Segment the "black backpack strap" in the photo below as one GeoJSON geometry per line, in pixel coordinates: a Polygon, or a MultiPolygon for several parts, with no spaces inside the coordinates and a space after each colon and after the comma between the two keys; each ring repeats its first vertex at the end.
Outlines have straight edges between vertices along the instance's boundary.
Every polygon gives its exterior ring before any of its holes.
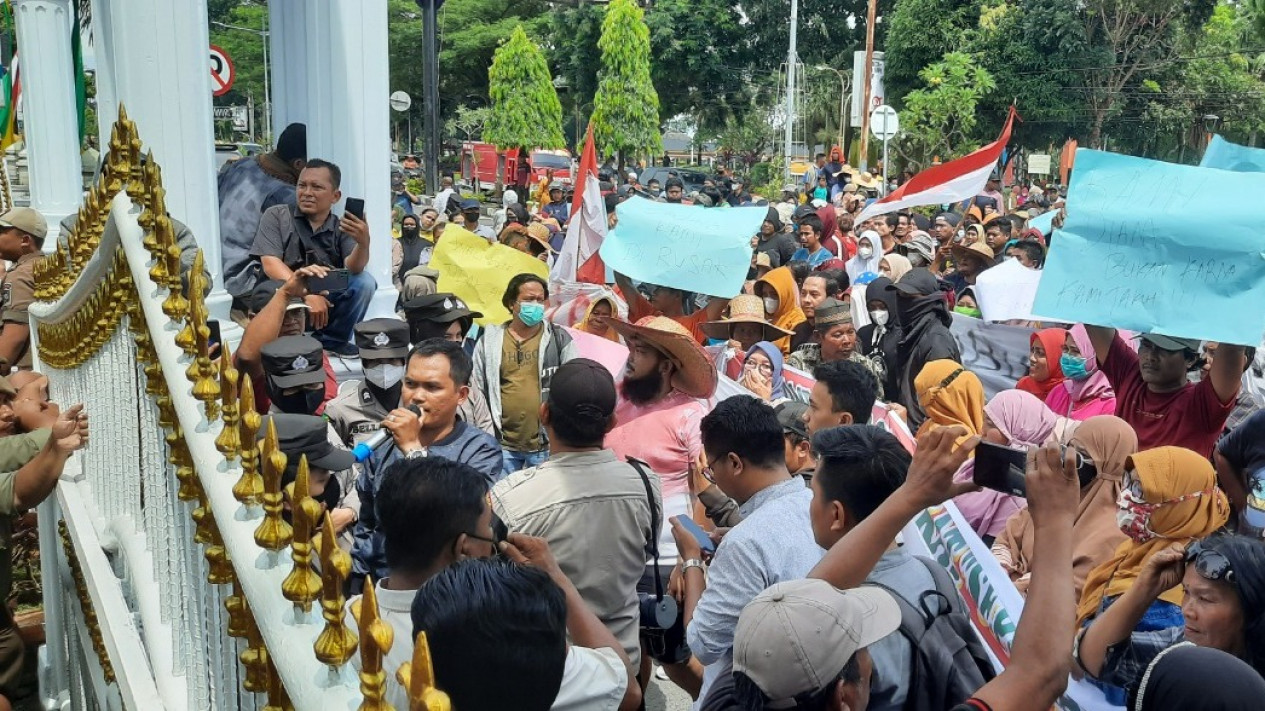
{"type": "Polygon", "coordinates": [[[664,588],[659,569],[659,557],[658,536],[662,526],[661,513],[653,495],[653,489],[646,471],[648,464],[632,457],[627,457],[626,461],[637,471],[643,482],[651,515],[651,529],[647,542],[647,549],[652,556],[654,564],[654,576],[656,595],[656,600],[662,600],[664,596],[664,588]]]}
{"type": "Polygon", "coordinates": [[[867,581],[863,585],[876,587],[885,591],[895,600],[901,612],[901,621],[897,632],[902,635],[911,647],[910,684],[904,709],[915,709],[918,697],[914,690],[920,689],[923,682],[922,675],[922,665],[917,661],[921,642],[931,621],[899,593],[891,587],[875,581],[867,581]]]}
{"type": "MultiPolygon", "coordinates": [[[[948,612],[961,612],[965,614],[959,592],[947,570],[935,560],[922,556],[913,556],[922,563],[932,577],[936,592],[945,599],[948,606],[948,612]]],[[[929,611],[925,611],[928,615],[933,614],[929,611]]]]}

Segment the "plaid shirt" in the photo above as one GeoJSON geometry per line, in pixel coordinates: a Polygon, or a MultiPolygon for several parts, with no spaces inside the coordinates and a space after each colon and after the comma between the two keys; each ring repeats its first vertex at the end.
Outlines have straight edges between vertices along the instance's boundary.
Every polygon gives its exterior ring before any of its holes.
{"type": "Polygon", "coordinates": [[[1102,669],[1097,678],[1102,683],[1129,689],[1135,686],[1141,679],[1151,662],[1164,650],[1185,640],[1182,627],[1170,627],[1152,631],[1134,631],[1129,638],[1108,648],[1102,669]]]}

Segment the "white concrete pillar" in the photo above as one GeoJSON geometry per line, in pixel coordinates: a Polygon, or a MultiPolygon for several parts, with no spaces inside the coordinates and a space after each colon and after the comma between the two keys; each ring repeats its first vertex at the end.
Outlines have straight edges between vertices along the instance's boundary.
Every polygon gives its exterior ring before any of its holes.
{"type": "Polygon", "coordinates": [[[117,102],[121,102],[137,126],[142,143],[161,167],[168,212],[191,229],[203,251],[206,265],[213,278],[213,290],[208,302],[213,319],[227,320],[230,300],[223,287],[214,146],[207,9],[205,0],[185,0],[176,4],[167,0],[129,0],[106,3],[113,42],[111,46],[117,102]]]}
{"type": "Polygon", "coordinates": [[[114,46],[113,31],[110,22],[111,16],[107,8],[109,0],[91,0],[91,27],[96,63],[95,81],[98,130],[98,148],[103,157],[106,154],[113,125],[117,120],[117,105],[118,101],[115,90],[115,70],[112,50],[114,46]]]}
{"type": "MultiPolygon", "coordinates": [[[[21,99],[30,184],[31,206],[45,215],[54,234],[59,221],[78,210],[83,194],[71,40],[73,17],[69,0],[14,0],[13,7],[17,28],[18,45],[23,49],[21,67],[23,89],[21,99]]],[[[49,240],[50,248],[56,241],[49,240]]]]}
{"type": "Polygon", "coordinates": [[[397,295],[391,280],[389,88],[386,0],[270,0],[272,40],[274,124],[278,132],[291,121],[307,123],[308,157],[329,159],[342,169],[342,193],[346,197],[364,198],[371,235],[371,253],[368,268],[380,287],[367,317],[391,315],[397,295]]]}

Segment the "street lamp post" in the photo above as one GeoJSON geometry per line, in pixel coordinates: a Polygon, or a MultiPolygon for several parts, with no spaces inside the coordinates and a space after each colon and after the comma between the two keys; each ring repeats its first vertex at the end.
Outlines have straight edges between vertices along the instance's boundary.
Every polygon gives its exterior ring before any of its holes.
{"type": "Polygon", "coordinates": [[[840,113],[839,116],[839,145],[841,150],[845,150],[844,160],[846,163],[846,147],[845,140],[847,129],[847,122],[846,101],[848,93],[848,78],[843,72],[835,68],[824,65],[816,65],[816,70],[833,72],[839,77],[841,84],[840,113]]]}
{"type": "MultiPolygon", "coordinates": [[[[264,122],[266,142],[270,142],[272,138],[272,114],[270,84],[269,41],[270,33],[268,29],[259,30],[252,28],[234,25],[212,20],[211,24],[227,29],[249,32],[260,36],[263,43],[264,87],[265,98],[264,105],[264,122]]],[[[267,23],[267,15],[263,21],[267,23]]]]}

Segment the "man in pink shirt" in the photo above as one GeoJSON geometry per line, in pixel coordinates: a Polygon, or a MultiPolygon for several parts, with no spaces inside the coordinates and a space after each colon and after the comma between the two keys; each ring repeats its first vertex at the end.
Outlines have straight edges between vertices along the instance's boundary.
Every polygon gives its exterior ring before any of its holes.
{"type": "MultiPolygon", "coordinates": [[[[699,424],[711,407],[704,401],[714,394],[718,380],[715,366],[687,329],[669,317],[651,315],[632,324],[611,320],[611,325],[627,340],[630,354],[620,386],[615,415],[617,425],[606,437],[605,445],[621,458],[631,457],[643,461],[660,477],[663,507],[659,543],[659,579],[665,588],[678,555],[670,521],[673,516],[691,514],[690,475],[703,453],[699,424]]],[[[685,640],[683,621],[678,613],[677,621],[661,634],[643,635],[643,685],[647,680],[649,657],[659,662],[671,680],[696,697],[702,685],[702,668],[693,660],[685,640]]],[[[654,595],[656,570],[651,562],[638,588],[639,592],[654,595]]]]}

